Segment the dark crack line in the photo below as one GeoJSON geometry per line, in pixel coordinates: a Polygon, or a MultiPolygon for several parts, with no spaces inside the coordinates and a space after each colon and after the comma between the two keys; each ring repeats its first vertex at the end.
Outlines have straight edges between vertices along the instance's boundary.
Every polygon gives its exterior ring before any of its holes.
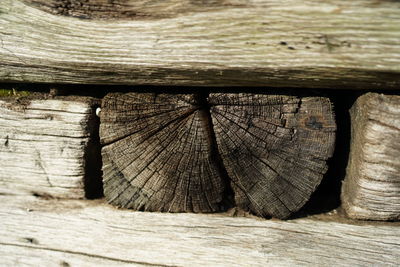
{"type": "Polygon", "coordinates": [[[42,160],[40,152],[37,148],[36,150],[38,159],[36,162],[37,164],[43,172],[50,187],[53,187],[53,184],[51,182],[48,174],[42,163],[42,160]]]}
{"type": "Polygon", "coordinates": [[[391,125],[382,121],[372,118],[368,118],[368,121],[370,121],[374,123],[379,124],[381,126],[383,126],[395,131],[400,131],[400,128],[395,126],[396,125],[391,125]]]}
{"type": "Polygon", "coordinates": [[[152,263],[139,261],[126,260],[112,257],[110,257],[94,254],[69,250],[51,248],[39,246],[33,246],[17,244],[0,242],[0,245],[7,246],[19,247],[32,249],[41,250],[51,251],[55,252],[66,253],[94,258],[102,259],[122,263],[136,264],[140,264],[146,266],[157,266],[174,267],[178,265],[169,265],[152,263]]]}
{"type": "Polygon", "coordinates": [[[27,64],[23,59],[18,56],[11,50],[5,47],[3,39],[0,38],[0,45],[2,49],[8,52],[15,57],[21,62],[25,65],[27,65],[27,64]]]}

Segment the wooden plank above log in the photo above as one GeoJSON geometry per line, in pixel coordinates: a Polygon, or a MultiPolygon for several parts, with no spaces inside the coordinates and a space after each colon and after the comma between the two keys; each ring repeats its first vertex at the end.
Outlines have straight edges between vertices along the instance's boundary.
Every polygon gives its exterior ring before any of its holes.
{"type": "Polygon", "coordinates": [[[50,83],[174,85],[185,86],[256,86],[326,88],[392,89],[400,87],[400,2],[367,0],[341,1],[294,0],[284,1],[272,0],[192,1],[171,0],[167,1],[107,1],[103,0],[75,1],[35,0],[3,0],[0,7],[0,82],[27,82],[50,83]]]}

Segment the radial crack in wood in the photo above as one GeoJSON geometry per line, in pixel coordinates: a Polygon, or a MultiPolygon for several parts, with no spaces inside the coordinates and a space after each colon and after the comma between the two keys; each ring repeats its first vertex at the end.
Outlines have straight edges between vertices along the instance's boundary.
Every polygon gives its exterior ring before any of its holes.
{"type": "Polygon", "coordinates": [[[258,215],[263,217],[271,215],[280,218],[286,218],[304,205],[319,184],[327,169],[326,160],[333,154],[336,127],[330,102],[327,98],[315,97],[308,97],[300,98],[293,96],[249,94],[211,94],[209,98],[212,107],[211,112],[218,146],[225,167],[231,179],[237,205],[258,215]]]}
{"type": "Polygon", "coordinates": [[[114,93],[106,96],[103,102],[100,133],[103,144],[104,178],[105,194],[110,203],[120,206],[142,210],[161,211],[171,211],[210,212],[219,211],[226,207],[233,192],[238,206],[263,217],[272,216],[285,219],[303,206],[319,184],[327,168],[326,161],[333,153],[336,127],[331,105],[327,98],[315,97],[300,97],[281,95],[242,94],[211,94],[208,98],[191,95],[143,94],[138,93],[118,94],[114,93]]]}
{"type": "Polygon", "coordinates": [[[216,212],[224,209],[224,195],[225,185],[219,173],[217,164],[211,153],[209,132],[204,123],[204,111],[197,105],[192,95],[139,94],[133,93],[126,94],[109,94],[104,98],[101,116],[101,140],[105,145],[102,151],[104,166],[104,185],[105,195],[110,203],[120,206],[139,210],[181,212],[216,212]]]}

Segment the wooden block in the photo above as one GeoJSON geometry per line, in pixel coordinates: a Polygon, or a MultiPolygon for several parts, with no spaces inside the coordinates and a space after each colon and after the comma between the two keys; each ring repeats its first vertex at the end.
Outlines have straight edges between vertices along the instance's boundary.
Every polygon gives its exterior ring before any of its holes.
{"type": "Polygon", "coordinates": [[[0,194],[33,194],[61,198],[82,198],[86,195],[97,194],[99,190],[100,169],[99,156],[95,154],[99,149],[96,145],[96,140],[98,124],[94,111],[96,100],[91,98],[83,97],[68,97],[56,99],[45,99],[41,95],[26,100],[0,99],[0,194]]]}
{"type": "Polygon", "coordinates": [[[179,0],[152,1],[148,0],[63,0],[2,0],[0,7],[0,62],[0,81],[81,84],[131,84],[194,86],[259,86],[305,88],[397,89],[400,85],[400,1],[355,0],[350,1],[336,0],[325,1],[319,0],[226,0],[189,1],[179,0]]]}
{"type": "Polygon", "coordinates": [[[369,93],[360,97],[356,102],[351,109],[352,135],[352,140],[349,160],[346,177],[343,184],[342,191],[342,204],[345,211],[349,217],[358,219],[379,220],[396,220],[400,219],[400,96],[378,94],[374,93],[369,93]]]}
{"type": "Polygon", "coordinates": [[[218,212],[235,205],[263,217],[272,216],[285,219],[303,206],[319,184],[327,169],[326,160],[331,157],[334,146],[336,126],[330,101],[322,97],[298,97],[290,95],[258,94],[243,93],[237,94],[214,93],[208,94],[192,94],[110,93],[103,99],[101,115],[100,134],[102,144],[104,192],[109,202],[115,205],[138,210],[180,212],[218,212]]]}

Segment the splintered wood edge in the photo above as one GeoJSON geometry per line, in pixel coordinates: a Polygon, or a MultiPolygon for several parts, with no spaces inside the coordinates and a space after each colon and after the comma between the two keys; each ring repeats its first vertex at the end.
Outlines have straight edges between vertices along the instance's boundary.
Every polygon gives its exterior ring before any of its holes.
{"type": "Polygon", "coordinates": [[[260,86],[304,88],[395,89],[400,87],[400,29],[400,3],[396,1],[357,0],[351,1],[288,0],[284,2],[276,0],[262,0],[250,3],[244,0],[191,2],[174,0],[164,1],[111,1],[90,0],[81,5],[51,0],[3,0],[0,9],[0,25],[4,26],[0,35],[0,80],[4,82],[28,82],[82,84],[100,84],[202,86],[260,86]]]}

